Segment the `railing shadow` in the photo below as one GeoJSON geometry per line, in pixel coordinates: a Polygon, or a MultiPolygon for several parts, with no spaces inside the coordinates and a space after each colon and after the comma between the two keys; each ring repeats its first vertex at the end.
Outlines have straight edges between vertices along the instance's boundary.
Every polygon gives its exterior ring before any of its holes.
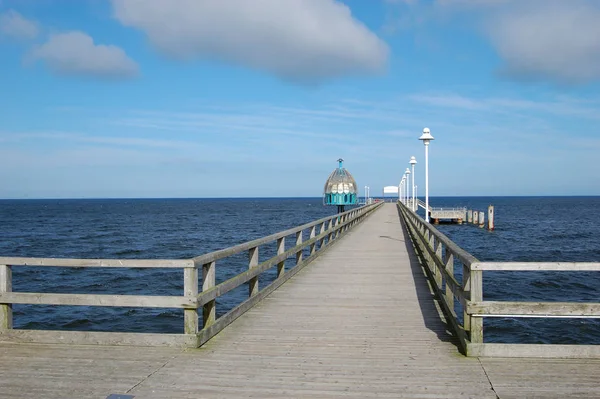
{"type": "Polygon", "coordinates": [[[452,328],[446,321],[448,316],[443,313],[442,308],[439,304],[440,299],[434,292],[431,285],[431,278],[422,264],[420,260],[420,250],[414,243],[399,209],[397,209],[401,227],[406,238],[404,242],[406,246],[418,301],[425,325],[428,329],[436,333],[439,339],[444,342],[449,342],[459,347],[459,342],[457,337],[452,332],[452,328]]]}

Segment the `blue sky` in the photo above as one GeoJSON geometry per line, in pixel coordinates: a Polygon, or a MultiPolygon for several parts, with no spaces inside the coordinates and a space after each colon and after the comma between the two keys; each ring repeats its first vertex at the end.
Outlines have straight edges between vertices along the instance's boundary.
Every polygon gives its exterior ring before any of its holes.
{"type": "Polygon", "coordinates": [[[430,146],[430,195],[600,195],[600,128],[600,2],[593,0],[435,0],[88,0],[0,0],[0,194],[2,198],[320,196],[324,182],[341,156],[360,187],[370,185],[372,194],[399,182],[412,154],[417,157],[416,184],[424,189],[424,148],[418,137],[427,126],[436,140],[430,146]]]}

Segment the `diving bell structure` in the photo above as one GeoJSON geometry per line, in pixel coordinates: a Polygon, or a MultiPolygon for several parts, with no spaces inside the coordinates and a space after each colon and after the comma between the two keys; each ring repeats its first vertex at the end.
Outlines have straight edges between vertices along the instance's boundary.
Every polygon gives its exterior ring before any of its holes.
{"type": "Polygon", "coordinates": [[[358,203],[358,187],[353,177],[343,166],[343,159],[338,159],[339,166],[330,175],[324,187],[324,205],[338,205],[338,212],[343,212],[345,205],[354,205],[358,203]]]}

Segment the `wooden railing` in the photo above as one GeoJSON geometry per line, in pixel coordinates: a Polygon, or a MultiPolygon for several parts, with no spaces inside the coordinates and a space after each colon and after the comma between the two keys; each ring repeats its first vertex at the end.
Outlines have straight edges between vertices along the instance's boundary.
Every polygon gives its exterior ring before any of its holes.
{"type": "Polygon", "coordinates": [[[198,347],[204,343],[286,281],[319,255],[326,248],[379,207],[381,202],[354,209],[265,237],[190,259],[174,260],[75,259],[45,258],[20,258],[0,257],[0,340],[18,342],[156,346],[160,345],[198,347]],[[23,266],[105,268],[183,268],[184,282],[183,296],[117,295],[66,294],[49,293],[12,292],[12,268],[23,266]],[[179,308],[184,310],[184,334],[121,333],[117,332],[60,331],[13,329],[12,304],[166,308],[179,308]],[[248,270],[216,285],[216,269],[218,261],[243,252],[248,252],[248,270]],[[216,314],[216,298],[246,283],[250,286],[248,299],[217,319],[216,314]],[[259,277],[262,272],[277,266],[277,278],[263,289],[259,289],[259,277]],[[259,247],[276,243],[277,255],[261,262],[259,256],[259,247]],[[285,250],[285,237],[295,235],[295,244],[291,249],[285,250]],[[295,265],[286,271],[285,262],[290,257],[295,258],[295,265]],[[202,324],[200,324],[198,311],[202,307],[202,324]],[[309,240],[303,241],[304,231],[308,233],[309,240]],[[199,272],[202,268],[201,286],[199,272]],[[305,248],[309,255],[304,257],[305,248]]]}
{"type": "Polygon", "coordinates": [[[562,302],[531,302],[485,301],[483,297],[483,271],[600,271],[600,263],[593,262],[482,262],[461,248],[403,204],[398,203],[398,207],[428,276],[448,322],[455,332],[462,352],[468,356],[513,357],[557,357],[596,358],[600,357],[600,345],[515,344],[495,343],[484,343],[483,324],[485,317],[500,317],[523,318],[535,317],[550,318],[600,318],[600,303],[562,302]],[[462,319],[455,313],[457,308],[462,310],[462,319]]]}

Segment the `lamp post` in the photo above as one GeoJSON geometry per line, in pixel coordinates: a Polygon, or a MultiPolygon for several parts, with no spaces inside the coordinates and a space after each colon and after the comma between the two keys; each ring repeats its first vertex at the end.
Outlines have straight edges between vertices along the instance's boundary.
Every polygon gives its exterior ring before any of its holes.
{"type": "Polygon", "coordinates": [[[412,178],[412,209],[415,213],[417,209],[416,205],[415,186],[415,172],[414,174],[415,165],[417,162],[415,156],[411,156],[410,163],[412,170],[411,176],[412,178]]]}
{"type": "Polygon", "coordinates": [[[410,198],[409,193],[410,193],[409,186],[410,176],[411,172],[409,168],[407,168],[405,172],[406,180],[405,195],[406,199],[405,203],[408,207],[409,196],[410,198]]]}
{"type": "Polygon", "coordinates": [[[431,134],[429,128],[424,128],[422,134],[419,139],[423,141],[425,148],[425,209],[425,218],[426,222],[429,222],[429,197],[428,174],[428,149],[430,141],[434,140],[434,138],[431,134]]]}

